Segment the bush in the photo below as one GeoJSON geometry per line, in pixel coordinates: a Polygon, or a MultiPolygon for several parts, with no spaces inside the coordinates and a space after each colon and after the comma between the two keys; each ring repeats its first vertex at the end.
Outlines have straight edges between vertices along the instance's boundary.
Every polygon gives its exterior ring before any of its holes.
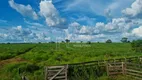
{"type": "Polygon", "coordinates": [[[91,44],[91,41],[88,41],[87,44],[91,44]]]}
{"type": "Polygon", "coordinates": [[[113,42],[109,39],[105,42],[107,43],[111,43],[113,42]]]}
{"type": "Polygon", "coordinates": [[[137,40],[135,41],[136,40],[132,41],[131,45],[133,50],[137,52],[142,52],[142,40],[137,40]]]}

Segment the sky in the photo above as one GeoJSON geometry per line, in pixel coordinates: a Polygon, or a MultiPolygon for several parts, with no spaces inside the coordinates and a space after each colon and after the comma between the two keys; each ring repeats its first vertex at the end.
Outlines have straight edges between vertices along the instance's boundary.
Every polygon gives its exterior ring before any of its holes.
{"type": "Polygon", "coordinates": [[[14,43],[21,42],[40,42],[59,41],[63,41],[66,39],[68,39],[74,42],[79,41],[84,41],[103,42],[107,40],[107,39],[111,39],[114,42],[120,42],[120,41],[122,37],[127,37],[130,41],[136,39],[142,39],[142,0],[33,0],[0,0],[0,43],[10,42],[14,43]]]}

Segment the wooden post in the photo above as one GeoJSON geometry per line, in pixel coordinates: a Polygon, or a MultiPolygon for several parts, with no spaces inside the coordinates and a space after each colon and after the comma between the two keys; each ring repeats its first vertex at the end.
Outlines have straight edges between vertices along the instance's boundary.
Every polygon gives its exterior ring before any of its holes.
{"type": "Polygon", "coordinates": [[[109,76],[109,66],[107,62],[106,64],[106,68],[107,76],[109,76]]]}
{"type": "Polygon", "coordinates": [[[99,61],[97,61],[98,67],[99,65],[99,61]]]}
{"type": "Polygon", "coordinates": [[[65,72],[66,79],[64,80],[68,80],[68,74],[67,76],[68,72],[68,65],[66,65],[65,72]]]}
{"type": "Polygon", "coordinates": [[[126,56],[125,58],[124,56],[125,62],[126,64],[127,61],[126,56]]]}
{"type": "Polygon", "coordinates": [[[45,80],[48,80],[48,69],[49,68],[45,67],[45,80]]]}
{"type": "Polygon", "coordinates": [[[140,56],[139,61],[140,59],[140,63],[142,63],[142,58],[140,56]]]}
{"type": "Polygon", "coordinates": [[[126,63],[128,62],[125,62],[125,68],[124,66],[125,76],[127,74],[126,70],[127,68],[127,64],[126,63]]]}
{"type": "Polygon", "coordinates": [[[125,75],[125,65],[123,61],[122,64],[122,74],[125,75]]]}

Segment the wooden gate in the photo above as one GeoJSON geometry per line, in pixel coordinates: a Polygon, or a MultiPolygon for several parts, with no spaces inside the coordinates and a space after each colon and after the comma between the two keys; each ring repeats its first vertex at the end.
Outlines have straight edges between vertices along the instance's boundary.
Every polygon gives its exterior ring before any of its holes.
{"type": "Polygon", "coordinates": [[[64,65],[66,66],[50,66],[45,68],[45,80],[67,80],[67,79],[68,65],[64,65]]]}
{"type": "Polygon", "coordinates": [[[141,64],[137,64],[128,62],[119,62],[115,63],[107,63],[107,72],[108,76],[112,76],[124,74],[122,75],[128,75],[135,78],[139,80],[142,80],[142,65],[141,64]]]}
{"type": "Polygon", "coordinates": [[[138,80],[142,80],[142,65],[141,64],[129,63],[128,62],[126,63],[127,67],[125,70],[126,71],[126,75],[132,76],[138,80]]]}
{"type": "Polygon", "coordinates": [[[108,76],[112,76],[116,75],[125,74],[126,64],[125,66],[124,62],[120,62],[114,63],[116,62],[112,63],[107,63],[107,67],[106,65],[107,69],[107,74],[108,76]]]}

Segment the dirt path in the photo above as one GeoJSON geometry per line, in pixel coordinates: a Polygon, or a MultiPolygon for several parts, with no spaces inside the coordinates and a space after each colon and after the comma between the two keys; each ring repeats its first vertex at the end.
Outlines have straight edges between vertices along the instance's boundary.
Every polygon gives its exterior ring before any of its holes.
{"type": "Polygon", "coordinates": [[[7,64],[12,63],[18,63],[23,62],[27,62],[27,61],[21,58],[16,57],[18,58],[13,58],[5,60],[0,61],[0,68],[7,64]]]}
{"type": "Polygon", "coordinates": [[[14,63],[26,62],[30,62],[19,57],[30,51],[35,47],[31,48],[30,48],[24,52],[21,53],[21,54],[9,59],[4,60],[0,61],[0,68],[7,64],[14,63]]]}

